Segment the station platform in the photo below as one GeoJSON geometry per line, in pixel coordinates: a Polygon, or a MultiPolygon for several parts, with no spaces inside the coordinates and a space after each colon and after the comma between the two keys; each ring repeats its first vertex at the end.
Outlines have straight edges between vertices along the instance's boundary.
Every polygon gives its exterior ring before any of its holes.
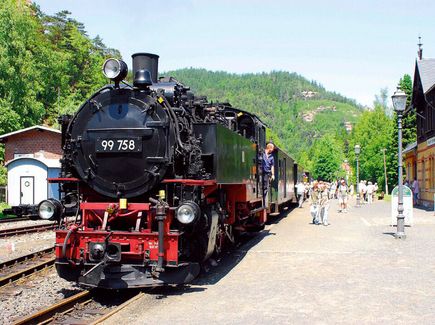
{"type": "Polygon", "coordinates": [[[376,324],[380,323],[399,324],[433,324],[435,319],[435,217],[433,212],[414,209],[414,225],[405,229],[407,237],[404,241],[393,238],[396,228],[391,226],[390,203],[382,201],[356,208],[353,200],[347,213],[337,213],[338,203],[332,199],[330,211],[330,226],[312,225],[307,201],[302,209],[295,208],[284,217],[271,224],[260,234],[221,261],[218,266],[190,286],[182,289],[158,289],[125,309],[122,313],[107,320],[106,324],[130,323],[135,324],[248,324],[376,324]]]}

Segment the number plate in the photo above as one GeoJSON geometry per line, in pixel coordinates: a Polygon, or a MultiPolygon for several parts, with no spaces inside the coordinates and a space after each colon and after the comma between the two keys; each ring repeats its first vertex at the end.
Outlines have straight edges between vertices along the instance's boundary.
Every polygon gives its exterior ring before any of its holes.
{"type": "Polygon", "coordinates": [[[134,152],[142,152],[142,143],[139,137],[133,138],[98,138],[97,140],[95,149],[97,153],[111,153],[134,152]]]}

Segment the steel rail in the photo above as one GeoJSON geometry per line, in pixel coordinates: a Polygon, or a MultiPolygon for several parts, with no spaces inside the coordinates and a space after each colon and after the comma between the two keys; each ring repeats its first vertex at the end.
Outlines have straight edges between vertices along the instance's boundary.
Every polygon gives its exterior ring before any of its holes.
{"type": "Polygon", "coordinates": [[[52,321],[54,316],[57,314],[65,314],[73,310],[76,304],[85,304],[93,300],[90,296],[90,291],[85,290],[77,294],[70,297],[64,299],[56,303],[29,316],[20,319],[14,323],[15,325],[30,324],[46,324],[52,321]]]}
{"type": "Polygon", "coordinates": [[[3,262],[0,263],[0,272],[1,272],[3,268],[8,267],[27,261],[29,261],[37,257],[51,253],[53,253],[55,249],[54,246],[45,249],[27,254],[14,259],[3,262]]]}
{"type": "Polygon", "coordinates": [[[29,218],[25,217],[5,217],[0,219],[0,223],[4,223],[13,222],[21,221],[30,220],[29,218]]]}
{"type": "MultiPolygon", "coordinates": [[[[65,315],[74,311],[78,304],[83,306],[93,301],[92,295],[91,291],[86,290],[62,300],[50,306],[18,320],[13,323],[15,325],[40,324],[39,325],[51,323],[57,315],[65,315]]],[[[120,305],[106,313],[91,323],[93,325],[100,324],[126,307],[135,301],[144,296],[144,292],[140,292],[120,305]]]]}
{"type": "Polygon", "coordinates": [[[145,295],[143,294],[145,293],[141,292],[139,293],[128,300],[114,309],[107,313],[103,315],[103,316],[89,324],[92,325],[96,325],[101,323],[106,320],[112,316],[116,314],[129,305],[135,301],[139,299],[145,295]]]}
{"type": "MultiPolygon", "coordinates": [[[[55,261],[55,257],[50,257],[41,261],[36,261],[26,260],[24,256],[17,259],[22,261],[16,263],[18,266],[21,263],[29,261],[30,262],[35,262],[24,268],[16,271],[12,270],[15,268],[11,267],[12,273],[4,275],[0,277],[0,288],[13,282],[31,275],[48,267],[49,266],[53,265],[55,261]]],[[[7,266],[14,265],[13,260],[2,263],[3,266],[7,266]]],[[[40,252],[35,252],[37,253],[32,253],[33,257],[32,258],[36,257],[40,252]]],[[[48,249],[52,251],[55,249],[53,248],[48,249]]]]}
{"type": "Polygon", "coordinates": [[[56,228],[58,224],[46,224],[42,225],[37,225],[22,227],[16,228],[12,228],[0,230],[0,238],[8,237],[16,235],[39,232],[43,231],[52,230],[56,228]]]}

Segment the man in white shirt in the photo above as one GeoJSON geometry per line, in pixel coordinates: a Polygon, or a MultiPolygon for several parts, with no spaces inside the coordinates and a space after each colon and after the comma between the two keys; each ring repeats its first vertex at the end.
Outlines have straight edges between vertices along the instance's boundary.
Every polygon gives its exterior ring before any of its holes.
{"type": "Polygon", "coordinates": [[[300,181],[300,182],[297,183],[296,188],[297,196],[298,200],[299,208],[302,208],[302,205],[304,201],[305,187],[304,183],[300,181]]]}
{"type": "Polygon", "coordinates": [[[367,189],[367,203],[371,204],[373,201],[373,197],[374,187],[372,183],[373,182],[368,182],[367,189]]]}

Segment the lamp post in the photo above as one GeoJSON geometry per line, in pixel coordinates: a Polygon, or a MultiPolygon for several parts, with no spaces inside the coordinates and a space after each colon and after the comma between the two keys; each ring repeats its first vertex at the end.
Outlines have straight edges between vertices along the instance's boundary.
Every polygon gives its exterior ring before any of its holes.
{"type": "Polygon", "coordinates": [[[392,98],[393,107],[397,114],[398,119],[398,204],[397,227],[397,231],[394,238],[401,239],[405,239],[406,237],[404,230],[404,219],[403,210],[404,212],[403,203],[403,187],[402,164],[402,119],[403,113],[406,107],[407,96],[399,87],[393,95],[392,98]]]}
{"type": "Polygon", "coordinates": [[[356,160],[356,174],[357,178],[356,183],[356,189],[357,193],[356,198],[356,206],[359,207],[360,207],[360,200],[359,181],[359,156],[361,149],[360,145],[358,144],[357,143],[354,147],[354,149],[356,160]]]}

